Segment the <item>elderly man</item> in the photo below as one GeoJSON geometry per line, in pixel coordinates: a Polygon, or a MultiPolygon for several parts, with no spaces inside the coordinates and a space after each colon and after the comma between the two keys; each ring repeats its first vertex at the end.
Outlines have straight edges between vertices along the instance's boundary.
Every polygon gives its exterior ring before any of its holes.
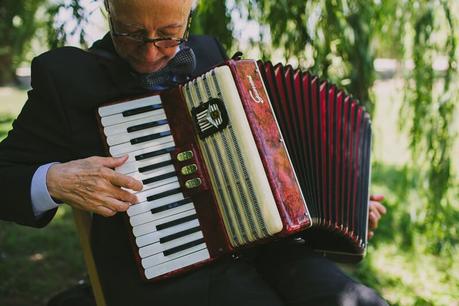
{"type": "MultiPolygon", "coordinates": [[[[61,203],[95,213],[92,228],[92,242],[96,261],[108,305],[339,305],[385,305],[384,301],[371,290],[347,277],[328,260],[316,257],[303,245],[290,241],[257,248],[243,254],[237,259],[227,257],[201,269],[160,283],[143,283],[139,277],[132,255],[121,212],[137,202],[137,197],[127,190],[140,191],[143,184],[131,177],[116,173],[113,169],[126,161],[125,157],[117,158],[105,157],[95,118],[95,110],[102,103],[164,89],[186,77],[199,75],[227,58],[218,41],[210,37],[188,37],[192,0],[107,0],[105,4],[109,13],[110,33],[92,47],[89,52],[74,48],[62,48],[45,53],[34,59],[32,66],[32,88],[27,102],[8,136],[0,145],[0,186],[3,197],[0,213],[1,218],[30,226],[43,227],[50,221],[61,203]],[[179,55],[187,60],[182,71],[178,70],[165,76],[165,71],[179,55]]],[[[382,198],[375,197],[370,216],[370,224],[375,228],[384,208],[378,201],[382,198]]]]}

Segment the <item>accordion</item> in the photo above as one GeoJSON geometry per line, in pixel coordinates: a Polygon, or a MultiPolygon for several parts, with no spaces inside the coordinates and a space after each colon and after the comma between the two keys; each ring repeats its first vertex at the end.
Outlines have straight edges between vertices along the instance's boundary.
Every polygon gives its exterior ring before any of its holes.
{"type": "Polygon", "coordinates": [[[333,85],[291,67],[247,60],[232,60],[183,85],[157,94],[104,105],[98,109],[98,119],[107,149],[111,156],[129,155],[127,162],[114,170],[141,180],[144,185],[144,189],[136,194],[140,202],[128,208],[127,215],[135,255],[141,275],[148,280],[160,280],[198,267],[242,248],[282,237],[300,233],[311,249],[337,260],[357,263],[364,255],[367,243],[368,195],[370,173],[371,122],[369,116],[357,101],[333,85]]]}

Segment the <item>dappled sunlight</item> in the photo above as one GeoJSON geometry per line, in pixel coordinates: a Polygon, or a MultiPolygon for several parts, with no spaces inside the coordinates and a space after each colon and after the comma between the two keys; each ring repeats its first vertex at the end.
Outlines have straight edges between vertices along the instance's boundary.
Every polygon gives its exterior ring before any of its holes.
{"type": "Polygon", "coordinates": [[[34,262],[38,262],[43,261],[46,257],[47,256],[43,253],[36,253],[32,255],[29,258],[30,261],[34,262]]]}
{"type": "MultiPolygon", "coordinates": [[[[459,271],[457,265],[452,269],[445,270],[445,262],[450,260],[447,258],[443,258],[429,254],[421,247],[409,252],[400,252],[399,243],[382,245],[372,252],[372,268],[376,271],[382,283],[382,295],[392,303],[402,305],[415,305],[416,301],[422,299],[438,305],[450,305],[459,298],[458,290],[459,282],[459,271]],[[451,280],[445,279],[444,273],[448,273],[451,280]]],[[[419,239],[418,242],[420,246],[427,244],[419,239]]],[[[452,258],[457,258],[459,254],[456,249],[456,251],[452,258]]]]}
{"type": "Polygon", "coordinates": [[[56,219],[54,220],[58,220],[66,218],[69,213],[71,213],[70,208],[67,204],[62,204],[58,209],[54,218],[56,219]]]}

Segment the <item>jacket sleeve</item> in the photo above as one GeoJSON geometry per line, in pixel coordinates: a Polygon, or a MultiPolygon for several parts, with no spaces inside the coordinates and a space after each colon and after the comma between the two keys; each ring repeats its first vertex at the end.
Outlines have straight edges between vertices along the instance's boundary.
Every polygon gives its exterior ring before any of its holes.
{"type": "Polygon", "coordinates": [[[31,183],[33,175],[40,165],[51,162],[62,161],[69,155],[68,122],[59,99],[58,91],[53,85],[53,80],[43,60],[39,57],[33,60],[31,68],[32,90],[28,92],[28,99],[17,119],[13,123],[13,128],[8,135],[0,144],[0,192],[2,196],[0,200],[0,219],[35,227],[44,227],[53,217],[57,209],[46,212],[37,219],[34,215],[31,202],[31,183]]]}

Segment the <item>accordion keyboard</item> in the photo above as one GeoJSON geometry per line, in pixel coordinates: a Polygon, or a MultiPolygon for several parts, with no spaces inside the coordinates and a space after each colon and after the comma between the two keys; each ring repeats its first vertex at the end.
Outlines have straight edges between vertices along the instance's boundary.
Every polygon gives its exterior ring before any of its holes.
{"type": "Polygon", "coordinates": [[[210,257],[196,213],[194,204],[190,198],[186,198],[181,191],[177,176],[172,161],[171,153],[175,148],[174,142],[159,95],[107,106],[99,108],[99,113],[109,149],[110,154],[114,157],[128,155],[128,160],[121,166],[115,169],[119,173],[131,176],[143,182],[144,187],[142,191],[136,193],[139,203],[131,206],[127,213],[145,276],[148,279],[206,260],[210,257]]]}

